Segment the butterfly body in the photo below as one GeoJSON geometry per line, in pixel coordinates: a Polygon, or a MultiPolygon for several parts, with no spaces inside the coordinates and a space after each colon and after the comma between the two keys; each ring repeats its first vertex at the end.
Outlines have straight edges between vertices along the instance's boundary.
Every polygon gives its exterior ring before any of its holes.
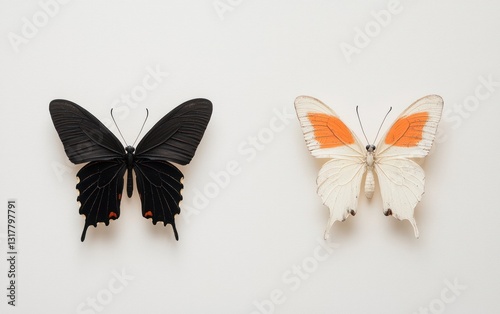
{"type": "Polygon", "coordinates": [[[84,242],[87,229],[92,224],[95,228],[99,222],[108,225],[110,221],[119,218],[125,171],[127,174],[127,194],[130,198],[133,193],[133,182],[132,169],[136,175],[137,187],[141,201],[143,217],[152,219],[153,225],[162,220],[164,225],[171,224],[176,239],[178,239],[174,216],[180,213],[179,203],[182,199],[181,191],[183,187],[182,181],[183,173],[170,162],[186,165],[190,162],[203,135],[212,113],[212,103],[205,99],[193,99],[178,106],[156,123],[135,148],[131,146],[124,147],[116,137],[96,118],[85,109],[67,100],[55,100],[50,103],[49,110],[55,127],[69,159],[75,164],[87,163],[77,174],[79,181],[76,187],[79,192],[77,200],[80,204],[80,214],[85,215],[85,224],[81,239],[84,242]]]}
{"type": "Polygon", "coordinates": [[[130,199],[133,193],[133,187],[132,170],[134,166],[134,154],[135,148],[131,146],[127,146],[125,149],[126,153],[124,157],[125,162],[127,167],[127,195],[130,199]]]}
{"type": "Polygon", "coordinates": [[[429,95],[418,100],[408,107],[398,118],[377,146],[370,144],[364,147],[356,136],[340,119],[334,111],[317,99],[307,96],[299,96],[295,101],[295,107],[307,146],[313,156],[317,158],[330,158],[320,169],[317,180],[318,193],[330,211],[330,216],[325,233],[327,239],[329,230],[335,221],[343,221],[350,215],[355,215],[362,181],[364,179],[365,196],[369,199],[373,197],[375,189],[375,175],[377,176],[383,201],[383,213],[387,216],[391,215],[400,220],[409,220],[414,229],[415,237],[420,236],[414,216],[414,209],[424,192],[425,175],[423,170],[413,159],[424,158],[430,150],[442,112],[443,104],[442,97],[435,95],[429,95]]]}
{"type": "Polygon", "coordinates": [[[365,186],[364,191],[365,191],[365,195],[369,200],[373,197],[375,189],[375,181],[373,173],[374,158],[374,154],[375,146],[369,144],[367,149],[366,164],[367,165],[366,170],[365,186]]]}

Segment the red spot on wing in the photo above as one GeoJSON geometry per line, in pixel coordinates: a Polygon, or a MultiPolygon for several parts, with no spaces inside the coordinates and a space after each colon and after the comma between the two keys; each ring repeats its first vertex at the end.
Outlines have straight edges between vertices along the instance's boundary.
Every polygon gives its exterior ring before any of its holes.
{"type": "Polygon", "coordinates": [[[109,219],[117,219],[117,214],[114,212],[110,212],[109,215],[109,219]]]}
{"type": "Polygon", "coordinates": [[[385,143],[389,145],[399,146],[404,147],[412,147],[417,145],[422,139],[423,133],[423,129],[427,122],[429,118],[429,114],[426,112],[419,112],[399,119],[396,121],[389,131],[385,139],[385,143]]]}
{"type": "Polygon", "coordinates": [[[309,113],[308,118],[314,129],[314,135],[316,140],[319,144],[321,148],[333,148],[345,145],[349,145],[355,142],[353,135],[349,129],[339,118],[331,116],[326,114],[316,113],[309,113]]]}
{"type": "Polygon", "coordinates": [[[152,211],[147,211],[144,215],[145,218],[151,218],[153,215],[152,211]]]}

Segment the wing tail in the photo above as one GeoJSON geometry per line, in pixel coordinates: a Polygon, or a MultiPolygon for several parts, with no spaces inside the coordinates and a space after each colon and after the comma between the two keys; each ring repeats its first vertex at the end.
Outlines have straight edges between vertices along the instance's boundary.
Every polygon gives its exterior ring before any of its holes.
{"type": "Polygon", "coordinates": [[[410,222],[414,230],[415,237],[418,239],[419,237],[419,233],[416,222],[414,218],[412,218],[407,220],[411,221],[410,222]]]}

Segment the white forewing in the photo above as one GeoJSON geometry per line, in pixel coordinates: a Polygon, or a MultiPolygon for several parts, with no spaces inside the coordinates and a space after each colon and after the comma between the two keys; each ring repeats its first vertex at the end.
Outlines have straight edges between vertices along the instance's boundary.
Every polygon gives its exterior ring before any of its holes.
{"type": "Polygon", "coordinates": [[[356,135],[343,124],[338,116],[334,111],[319,100],[315,98],[307,96],[298,96],[295,101],[295,108],[304,136],[307,146],[313,156],[317,158],[336,158],[340,156],[355,157],[365,156],[366,152],[356,135]],[[318,135],[318,131],[319,125],[314,125],[315,121],[310,117],[315,114],[325,115],[334,118],[341,122],[340,131],[348,132],[352,136],[353,142],[346,143],[344,138],[340,135],[334,133],[339,130],[330,129],[330,133],[322,135],[318,135]],[[322,140],[327,137],[338,138],[338,142],[344,142],[343,145],[339,145],[332,147],[322,145],[322,140]]]}
{"type": "Polygon", "coordinates": [[[376,159],[395,157],[422,158],[426,156],[430,150],[434,140],[439,122],[440,121],[444,103],[442,98],[437,95],[429,95],[419,99],[411,105],[397,118],[395,122],[382,138],[378,144],[377,149],[375,153],[376,159]],[[418,119],[418,114],[426,114],[425,121],[418,119]],[[418,142],[415,138],[415,133],[420,134],[421,138],[418,142]],[[397,141],[390,135],[399,135],[397,141]]]}

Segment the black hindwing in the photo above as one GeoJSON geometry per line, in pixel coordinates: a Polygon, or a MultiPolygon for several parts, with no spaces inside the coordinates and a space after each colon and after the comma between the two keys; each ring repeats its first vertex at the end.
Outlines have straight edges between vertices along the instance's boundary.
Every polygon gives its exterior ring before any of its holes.
{"type": "Polygon", "coordinates": [[[114,160],[110,161],[97,161],[91,162],[84,166],[77,174],[79,181],[76,187],[79,192],[77,200],[80,202],[80,214],[86,216],[84,229],[82,234],[81,241],[84,241],[87,229],[92,224],[95,228],[98,222],[102,222],[108,225],[110,220],[118,219],[120,215],[120,203],[122,195],[124,181],[123,177],[126,169],[125,163],[119,160],[114,160]]]}
{"type": "Polygon", "coordinates": [[[135,170],[138,190],[141,201],[143,218],[152,219],[152,223],[155,224],[159,221],[163,221],[163,225],[171,224],[176,238],[178,241],[178,234],[175,225],[174,216],[180,213],[179,203],[182,199],[181,191],[183,187],[182,181],[183,175],[179,169],[166,161],[156,161],[144,159],[137,159],[135,165],[135,170]]]}

